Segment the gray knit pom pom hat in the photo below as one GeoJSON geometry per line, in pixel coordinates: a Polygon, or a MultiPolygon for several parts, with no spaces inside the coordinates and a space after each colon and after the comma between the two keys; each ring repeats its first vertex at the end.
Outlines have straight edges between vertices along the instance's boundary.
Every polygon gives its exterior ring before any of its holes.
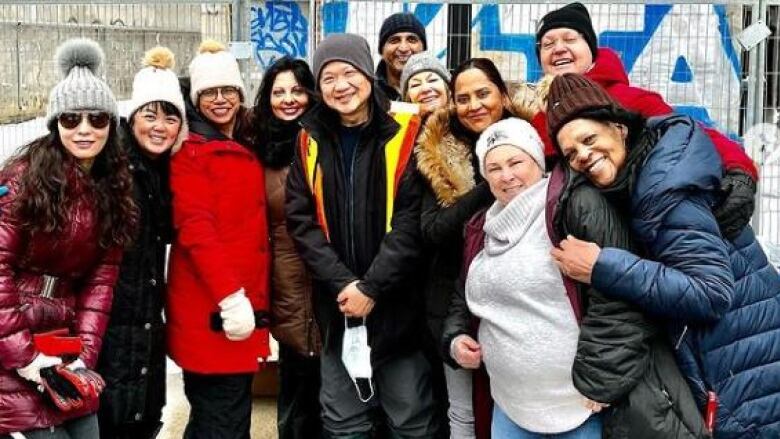
{"type": "Polygon", "coordinates": [[[98,44],[92,40],[84,38],[75,38],[65,42],[56,50],[55,61],[61,72],[63,79],[50,91],[46,121],[47,126],[63,113],[84,110],[105,112],[111,115],[114,122],[118,124],[118,109],[114,95],[106,83],[97,76],[104,61],[104,53],[98,44]]]}

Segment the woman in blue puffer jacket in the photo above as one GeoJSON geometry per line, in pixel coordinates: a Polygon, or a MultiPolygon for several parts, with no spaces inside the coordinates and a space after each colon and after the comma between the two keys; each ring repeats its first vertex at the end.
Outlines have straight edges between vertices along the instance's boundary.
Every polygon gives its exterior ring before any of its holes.
{"type": "Polygon", "coordinates": [[[722,175],[722,164],[715,148],[704,132],[689,117],[673,115],[646,120],[623,109],[596,84],[579,75],[567,74],[553,80],[548,97],[548,129],[561,155],[571,169],[582,174],[624,208],[631,219],[632,234],[644,249],[642,257],[617,248],[605,248],[569,237],[552,253],[564,273],[618,299],[633,302],[664,322],[673,341],[680,366],[716,438],[780,438],[780,276],[768,261],[749,226],[730,242],[722,237],[712,212],[722,175]]]}

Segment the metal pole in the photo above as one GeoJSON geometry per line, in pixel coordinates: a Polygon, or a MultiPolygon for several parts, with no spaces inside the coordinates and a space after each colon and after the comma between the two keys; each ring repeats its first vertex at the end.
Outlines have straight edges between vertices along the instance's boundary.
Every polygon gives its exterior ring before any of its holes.
{"type": "Polygon", "coordinates": [[[20,46],[19,35],[22,22],[17,22],[16,31],[16,52],[17,88],[16,92],[17,98],[17,109],[20,110],[22,109],[21,100],[21,81],[22,83],[21,73],[20,46]]]}
{"type": "MultiPolygon", "coordinates": [[[[766,78],[765,72],[766,44],[767,39],[763,39],[756,48],[755,53],[755,63],[753,64],[755,71],[752,75],[755,79],[753,90],[754,95],[752,111],[753,115],[752,120],[753,123],[746,128],[749,129],[754,125],[764,122],[764,109],[763,111],[765,82],[766,78]]],[[[762,205],[761,186],[764,185],[763,179],[759,178],[755,207],[752,219],[752,225],[756,233],[762,235],[761,225],[762,205]]],[[[758,15],[757,20],[766,23],[767,12],[768,6],[765,0],[758,0],[758,15]]],[[[763,147],[760,156],[760,162],[755,164],[758,166],[763,165],[766,155],[772,151],[764,151],[763,147]]]]}
{"type": "Polygon", "coordinates": [[[317,12],[317,0],[308,0],[309,6],[309,31],[308,40],[307,61],[310,66],[313,64],[313,56],[317,39],[317,34],[319,31],[317,12]]]}

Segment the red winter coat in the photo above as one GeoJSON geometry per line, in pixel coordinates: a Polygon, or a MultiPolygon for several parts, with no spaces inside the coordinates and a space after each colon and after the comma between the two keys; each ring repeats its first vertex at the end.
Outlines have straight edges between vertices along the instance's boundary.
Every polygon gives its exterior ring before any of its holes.
{"type": "MultiPolygon", "coordinates": [[[[658,93],[629,85],[629,80],[623,64],[616,53],[608,48],[599,48],[598,56],[592,69],[583,75],[601,85],[618,103],[628,110],[639,113],[646,118],[674,113],[674,109],[666,103],[658,93]]],[[[758,175],[756,166],[741,146],[714,129],[705,127],[704,129],[714,144],[722,160],[725,169],[739,168],[745,171],[757,181],[758,175]]],[[[544,141],[547,156],[554,156],[556,153],[547,130],[546,113],[540,112],[533,118],[532,123],[544,141]]]]}
{"type": "Polygon", "coordinates": [[[10,193],[0,198],[0,436],[10,433],[59,425],[68,420],[96,412],[98,404],[65,414],[58,410],[50,403],[45,401],[32,384],[19,376],[15,369],[28,365],[38,353],[33,345],[32,334],[68,327],[72,333],[80,336],[83,346],[80,357],[89,368],[95,367],[108,321],[114,285],[118,274],[118,265],[121,261],[121,249],[105,250],[98,245],[99,234],[94,195],[84,174],[74,166],[69,173],[68,188],[72,201],[64,230],[52,234],[40,233],[30,234],[22,227],[13,207],[18,188],[18,179],[26,167],[21,165],[2,173],[2,182],[9,187],[10,193]],[[50,298],[41,297],[44,274],[58,278],[50,298]]]}
{"type": "Polygon", "coordinates": [[[210,315],[220,310],[218,302],[243,287],[255,310],[269,310],[269,251],[263,167],[253,153],[235,141],[213,132],[204,135],[198,134],[194,123],[190,135],[172,159],[170,180],[173,197],[172,201],[175,236],[171,251],[167,303],[167,330],[170,356],[185,370],[198,373],[250,373],[258,370],[258,357],[268,357],[268,329],[257,330],[245,341],[229,341],[223,332],[210,330],[210,315]]]}

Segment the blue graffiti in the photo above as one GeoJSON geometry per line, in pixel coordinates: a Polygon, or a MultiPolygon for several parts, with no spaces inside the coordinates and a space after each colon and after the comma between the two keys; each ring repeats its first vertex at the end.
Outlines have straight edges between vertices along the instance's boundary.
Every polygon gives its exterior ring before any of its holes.
{"type": "Polygon", "coordinates": [[[297,3],[290,1],[279,1],[269,0],[260,5],[252,5],[250,13],[250,40],[254,45],[255,55],[261,67],[265,69],[282,56],[289,56],[297,58],[303,58],[307,56],[308,22],[297,3]]]}
{"type": "MultiPolygon", "coordinates": [[[[333,33],[343,33],[347,31],[347,24],[349,13],[349,2],[341,0],[339,1],[329,1],[324,3],[322,7],[323,29],[325,35],[333,33]]],[[[410,10],[411,7],[409,3],[403,3],[402,10],[406,12],[412,12],[419,21],[425,26],[429,25],[441,11],[444,5],[443,4],[429,3],[420,4],[416,5],[413,11],[410,10]]]]}
{"type": "MultiPolygon", "coordinates": [[[[483,3],[478,12],[472,19],[471,24],[474,36],[479,38],[479,51],[494,51],[522,53],[526,60],[526,76],[525,80],[535,82],[542,76],[542,70],[536,55],[535,34],[503,32],[501,28],[502,19],[500,5],[483,3]]],[[[605,31],[598,35],[599,45],[613,49],[618,53],[625,66],[626,72],[630,73],[658,30],[673,8],[674,4],[653,4],[644,6],[644,21],[641,31],[605,31]]],[[[350,18],[350,2],[342,0],[324,2],[322,9],[323,29],[325,34],[347,31],[350,18]]],[[[713,5],[713,9],[718,19],[718,29],[721,46],[732,68],[733,74],[738,78],[740,70],[739,58],[732,43],[725,5],[713,5]]],[[[412,11],[425,26],[431,23],[441,12],[446,10],[441,3],[426,3],[414,5],[404,2],[402,7],[403,11],[412,11]]],[[[675,63],[675,67],[668,80],[677,83],[688,83],[694,80],[695,66],[681,53],[675,63]]],[[[678,111],[689,114],[709,125],[715,125],[707,109],[701,106],[689,105],[679,105],[674,108],[678,111]]],[[[434,52],[440,57],[446,56],[446,49],[434,48],[434,52]]]]}

